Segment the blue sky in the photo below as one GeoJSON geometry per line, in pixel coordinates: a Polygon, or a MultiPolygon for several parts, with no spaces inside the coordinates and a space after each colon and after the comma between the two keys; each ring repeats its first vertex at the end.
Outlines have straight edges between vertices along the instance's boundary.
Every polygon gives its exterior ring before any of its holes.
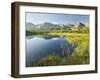
{"type": "Polygon", "coordinates": [[[40,24],[45,22],[49,22],[59,24],[75,24],[79,22],[83,22],[84,23],[89,24],[89,15],[83,15],[69,14],[61,14],[47,13],[36,13],[32,12],[34,13],[27,12],[26,15],[26,22],[30,22],[34,24],[40,24]]]}

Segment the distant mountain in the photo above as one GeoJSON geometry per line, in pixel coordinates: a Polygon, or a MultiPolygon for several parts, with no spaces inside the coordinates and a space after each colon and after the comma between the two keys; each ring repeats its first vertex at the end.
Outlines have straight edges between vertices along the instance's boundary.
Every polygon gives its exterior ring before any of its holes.
{"type": "Polygon", "coordinates": [[[46,22],[47,23],[44,23],[38,26],[40,26],[40,29],[60,29],[62,27],[60,25],[56,24],[54,24],[46,22]]]}
{"type": "Polygon", "coordinates": [[[36,28],[37,26],[32,23],[26,23],[25,27],[26,25],[26,30],[32,30],[36,28]]]}
{"type": "MultiPolygon", "coordinates": [[[[30,23],[26,23],[26,30],[30,30],[39,29],[47,30],[45,29],[63,29],[61,28],[65,29],[69,28],[73,28],[77,25],[71,24],[65,24],[67,25],[63,24],[55,24],[47,22],[44,23],[35,25],[36,24],[30,23]]],[[[84,23],[79,23],[78,22],[77,27],[83,28],[85,25],[84,23]]]]}
{"type": "Polygon", "coordinates": [[[36,25],[31,23],[26,23],[26,30],[41,29],[61,29],[63,27],[57,24],[54,24],[46,22],[47,23],[39,24],[36,25]]]}
{"type": "Polygon", "coordinates": [[[78,22],[78,27],[82,28],[86,26],[86,25],[80,22],[79,24],[78,22]]]}

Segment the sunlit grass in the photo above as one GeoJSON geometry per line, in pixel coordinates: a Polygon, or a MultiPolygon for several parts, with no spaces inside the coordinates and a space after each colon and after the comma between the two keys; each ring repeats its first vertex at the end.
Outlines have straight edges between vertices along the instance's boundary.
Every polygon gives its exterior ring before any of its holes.
{"type": "Polygon", "coordinates": [[[49,33],[47,34],[52,35],[65,36],[63,37],[71,43],[77,45],[77,46],[71,56],[70,54],[67,58],[67,56],[63,57],[63,58],[57,55],[49,55],[46,57],[41,59],[35,64],[33,65],[36,66],[45,66],[60,65],[70,65],[85,64],[89,64],[89,33],[49,33]]]}

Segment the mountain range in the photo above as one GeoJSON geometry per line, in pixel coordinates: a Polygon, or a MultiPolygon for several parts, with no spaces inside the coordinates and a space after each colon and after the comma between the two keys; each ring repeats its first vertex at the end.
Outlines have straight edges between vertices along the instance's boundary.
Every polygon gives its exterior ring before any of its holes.
{"type": "Polygon", "coordinates": [[[26,26],[26,30],[33,30],[44,29],[42,30],[51,29],[62,29],[71,28],[78,27],[76,26],[82,27],[87,26],[83,23],[78,23],[77,26],[74,24],[65,24],[67,25],[63,24],[55,24],[47,22],[40,24],[35,24],[27,22],[25,26],[26,26]]]}

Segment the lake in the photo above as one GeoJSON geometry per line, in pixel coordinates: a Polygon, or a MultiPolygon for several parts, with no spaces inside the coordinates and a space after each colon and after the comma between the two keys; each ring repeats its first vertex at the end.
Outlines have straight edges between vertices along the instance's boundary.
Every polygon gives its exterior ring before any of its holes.
{"type": "Polygon", "coordinates": [[[47,36],[42,36],[36,35],[38,36],[27,36],[26,39],[26,67],[34,67],[33,64],[34,64],[39,60],[44,57],[48,56],[50,54],[55,54],[59,56],[64,57],[69,55],[74,51],[75,47],[76,46],[70,43],[69,42],[68,40],[63,37],[55,36],[57,37],[47,36]]]}

